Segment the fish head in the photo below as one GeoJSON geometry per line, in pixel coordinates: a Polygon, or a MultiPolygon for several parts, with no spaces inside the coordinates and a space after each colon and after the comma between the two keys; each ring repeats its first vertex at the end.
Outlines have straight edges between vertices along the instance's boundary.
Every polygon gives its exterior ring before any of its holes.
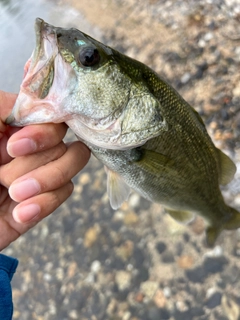
{"type": "Polygon", "coordinates": [[[78,137],[90,145],[112,149],[126,149],[142,145],[148,140],[158,135],[162,131],[168,128],[159,102],[149,90],[143,79],[142,74],[141,64],[125,56],[76,29],[72,28],[68,29],[55,27],[38,18],[35,23],[36,45],[32,55],[25,66],[24,78],[20,88],[19,94],[12,112],[6,122],[15,126],[21,126],[53,122],[55,123],[66,122],[78,137]]]}

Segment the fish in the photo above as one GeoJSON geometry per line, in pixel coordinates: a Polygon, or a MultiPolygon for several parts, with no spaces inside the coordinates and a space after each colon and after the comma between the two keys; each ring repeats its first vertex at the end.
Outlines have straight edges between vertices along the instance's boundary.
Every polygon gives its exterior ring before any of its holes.
{"type": "Polygon", "coordinates": [[[13,126],[25,126],[35,124],[65,122],[73,131],[77,137],[89,147],[94,156],[105,165],[107,176],[107,192],[113,209],[119,208],[133,190],[149,201],[160,203],[173,218],[182,223],[188,223],[198,214],[206,221],[206,241],[208,246],[213,246],[220,233],[224,230],[232,230],[240,227],[240,213],[225,203],[219,185],[226,185],[232,180],[236,171],[236,166],[230,158],[214,145],[199,114],[179,95],[177,91],[154,71],[144,64],[121,53],[74,28],[64,28],[52,26],[38,17],[35,23],[36,46],[24,69],[24,76],[16,102],[6,122],[13,126]]]}

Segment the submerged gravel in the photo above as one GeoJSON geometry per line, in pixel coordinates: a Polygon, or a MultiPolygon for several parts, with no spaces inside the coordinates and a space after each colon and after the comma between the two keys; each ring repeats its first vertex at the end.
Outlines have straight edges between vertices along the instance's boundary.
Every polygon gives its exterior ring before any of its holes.
{"type": "MultiPolygon", "coordinates": [[[[240,231],[224,232],[213,249],[206,248],[203,222],[199,217],[189,226],[180,225],[165,214],[160,205],[150,203],[135,194],[117,211],[111,210],[106,193],[106,176],[101,164],[93,158],[81,174],[74,179],[75,190],[71,198],[52,215],[3,252],[18,257],[20,264],[12,283],[15,308],[13,319],[30,320],[80,319],[85,320],[148,320],[183,319],[238,320],[240,316],[240,231]]],[[[69,4],[82,13],[94,27],[101,31],[98,35],[101,41],[149,65],[171,83],[190,104],[201,114],[216,145],[232,157],[237,164],[238,171],[232,183],[223,190],[226,200],[240,210],[240,38],[240,1],[223,0],[179,1],[136,0],[120,1],[68,1],[69,4]]]]}

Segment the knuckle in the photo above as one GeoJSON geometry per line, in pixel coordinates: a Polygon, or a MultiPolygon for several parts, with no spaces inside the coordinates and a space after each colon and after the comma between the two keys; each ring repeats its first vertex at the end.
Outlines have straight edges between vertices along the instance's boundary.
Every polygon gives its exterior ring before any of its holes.
{"type": "Polygon", "coordinates": [[[62,170],[63,169],[57,166],[55,166],[55,174],[58,186],[62,186],[63,185],[66,183],[66,179],[67,175],[66,171],[62,170]]]}

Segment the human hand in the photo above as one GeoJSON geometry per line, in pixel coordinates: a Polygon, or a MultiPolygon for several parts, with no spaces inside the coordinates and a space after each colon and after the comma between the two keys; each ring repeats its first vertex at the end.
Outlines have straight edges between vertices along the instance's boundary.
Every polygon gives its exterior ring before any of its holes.
{"type": "Polygon", "coordinates": [[[73,185],[71,180],[86,164],[90,156],[90,151],[80,140],[69,145],[64,144],[62,140],[66,133],[68,127],[64,124],[48,124],[29,126],[22,128],[13,128],[5,125],[4,121],[10,113],[16,98],[16,95],[0,91],[0,251],[51,213],[65,201],[69,197],[73,190],[73,185]]]}

